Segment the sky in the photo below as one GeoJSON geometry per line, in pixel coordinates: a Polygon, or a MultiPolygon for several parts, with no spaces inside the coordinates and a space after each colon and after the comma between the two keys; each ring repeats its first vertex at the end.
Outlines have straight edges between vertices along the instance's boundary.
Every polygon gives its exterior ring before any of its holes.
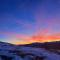
{"type": "Polygon", "coordinates": [[[60,40],[60,0],[0,0],[0,41],[11,43],[16,44],[26,44],[34,42],[45,42],[56,41],[60,40]]]}

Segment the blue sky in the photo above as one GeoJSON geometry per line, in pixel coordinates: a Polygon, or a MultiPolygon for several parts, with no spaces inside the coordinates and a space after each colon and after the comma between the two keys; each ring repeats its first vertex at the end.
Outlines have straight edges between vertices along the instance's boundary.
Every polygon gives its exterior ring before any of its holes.
{"type": "Polygon", "coordinates": [[[0,0],[0,33],[1,31],[0,38],[1,41],[1,35],[3,38],[2,39],[4,42],[4,39],[8,41],[6,42],[9,42],[8,37],[10,39],[11,38],[11,34],[9,33],[18,34],[22,34],[31,36],[35,34],[36,33],[38,33],[36,32],[42,30],[42,32],[45,28],[45,30],[49,30],[49,32],[47,32],[52,34],[55,33],[60,33],[60,0],[0,0]],[[5,34],[8,33],[9,35],[9,37],[5,34]]]}

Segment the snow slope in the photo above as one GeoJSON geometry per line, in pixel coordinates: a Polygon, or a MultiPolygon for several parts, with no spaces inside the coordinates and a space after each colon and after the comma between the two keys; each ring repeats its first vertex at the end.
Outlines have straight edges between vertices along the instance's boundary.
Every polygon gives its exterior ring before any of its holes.
{"type": "Polygon", "coordinates": [[[37,48],[29,47],[25,47],[13,46],[8,44],[8,45],[3,43],[2,45],[0,42],[0,60],[4,60],[2,59],[7,60],[60,60],[60,55],[58,55],[54,53],[48,51],[42,48],[37,48]]]}

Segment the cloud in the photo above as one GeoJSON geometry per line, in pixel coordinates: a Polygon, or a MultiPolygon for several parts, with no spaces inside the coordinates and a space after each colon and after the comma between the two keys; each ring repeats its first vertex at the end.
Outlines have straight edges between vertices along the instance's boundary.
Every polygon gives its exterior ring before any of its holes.
{"type": "Polygon", "coordinates": [[[15,44],[27,44],[35,42],[46,42],[55,41],[59,41],[60,39],[60,33],[54,33],[56,34],[51,33],[53,34],[48,34],[48,31],[47,30],[41,31],[39,32],[41,33],[37,33],[34,35],[28,36],[30,35],[25,34],[21,34],[9,32],[4,32],[6,33],[2,32],[0,34],[2,34],[3,37],[3,35],[7,37],[6,39],[5,37],[5,41],[3,38],[3,42],[4,41],[15,44]]]}

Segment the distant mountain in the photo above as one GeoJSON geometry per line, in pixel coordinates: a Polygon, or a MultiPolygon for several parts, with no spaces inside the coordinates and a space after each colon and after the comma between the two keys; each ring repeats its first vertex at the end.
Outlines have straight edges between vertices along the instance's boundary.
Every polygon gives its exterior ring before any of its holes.
{"type": "Polygon", "coordinates": [[[51,42],[39,43],[37,42],[29,44],[17,45],[12,44],[5,42],[1,42],[0,40],[0,47],[23,47],[21,46],[30,47],[40,48],[51,49],[60,49],[60,41],[51,42]]]}
{"type": "Polygon", "coordinates": [[[0,41],[0,45],[15,45],[7,42],[4,42],[0,41]]]}
{"type": "Polygon", "coordinates": [[[22,46],[33,47],[39,48],[52,49],[60,49],[60,41],[54,41],[56,42],[51,42],[39,43],[38,42],[29,44],[21,45],[18,46],[22,46]]]}
{"type": "Polygon", "coordinates": [[[1,42],[0,40],[0,49],[9,49],[7,50],[11,49],[9,50],[14,49],[16,48],[16,45],[5,42],[1,42]]]}
{"type": "Polygon", "coordinates": [[[35,42],[37,43],[26,44],[24,45],[18,45],[21,46],[28,47],[39,48],[43,48],[51,52],[52,52],[56,53],[60,55],[60,41],[54,41],[56,42],[51,42],[39,43],[35,42]]]}

